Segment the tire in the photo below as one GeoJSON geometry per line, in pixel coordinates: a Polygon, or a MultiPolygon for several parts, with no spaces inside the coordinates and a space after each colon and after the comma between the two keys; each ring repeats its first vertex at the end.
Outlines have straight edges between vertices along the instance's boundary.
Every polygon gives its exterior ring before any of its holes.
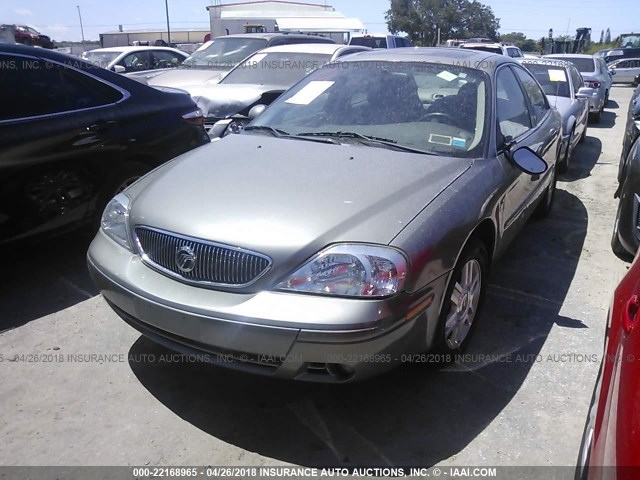
{"type": "Polygon", "coordinates": [[[557,176],[555,168],[552,173],[553,176],[550,184],[547,188],[544,194],[533,215],[534,218],[538,219],[542,219],[547,218],[550,214],[552,210],[555,198],[556,185],[557,181],[557,176]]]}
{"type": "Polygon", "coordinates": [[[453,361],[455,355],[463,351],[467,346],[477,325],[484,301],[489,267],[488,253],[485,244],[477,238],[471,237],[460,256],[454,269],[445,294],[436,330],[433,347],[434,352],[440,353],[449,361],[453,361]]]}
{"type": "Polygon", "coordinates": [[[127,162],[117,169],[105,182],[98,193],[96,201],[92,224],[94,231],[99,229],[101,217],[104,209],[111,199],[116,195],[121,192],[151,170],[151,167],[143,163],[137,162],[127,162]]]}
{"type": "Polygon", "coordinates": [[[585,122],[585,126],[583,132],[579,141],[579,143],[583,143],[585,141],[587,134],[587,125],[585,122]]]}
{"type": "Polygon", "coordinates": [[[609,99],[609,92],[608,89],[605,93],[605,99],[602,107],[600,111],[602,112],[607,107],[609,99]]]}
{"type": "Polygon", "coordinates": [[[619,236],[619,226],[620,214],[622,206],[622,198],[620,200],[616,215],[612,234],[611,245],[612,250],[615,255],[620,259],[624,261],[629,262],[633,261],[634,256],[626,250],[620,241],[619,236]]]}

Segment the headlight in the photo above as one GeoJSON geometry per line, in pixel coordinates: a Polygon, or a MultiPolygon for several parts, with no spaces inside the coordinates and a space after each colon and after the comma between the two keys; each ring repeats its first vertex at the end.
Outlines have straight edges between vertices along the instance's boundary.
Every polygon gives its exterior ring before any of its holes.
{"type": "Polygon", "coordinates": [[[228,126],[224,133],[223,132],[223,137],[225,137],[232,134],[238,134],[242,132],[244,128],[244,124],[240,121],[233,120],[228,126]]]}
{"type": "Polygon", "coordinates": [[[105,209],[101,221],[101,227],[104,233],[117,243],[126,249],[131,250],[128,232],[128,223],[130,199],[126,194],[120,193],[111,200],[105,209]]]}
{"type": "Polygon", "coordinates": [[[286,280],[280,283],[276,288],[283,290],[329,295],[372,298],[389,296],[400,292],[403,287],[407,270],[407,263],[405,257],[398,251],[388,247],[352,244],[334,245],[321,252],[299,269],[286,280]]]}

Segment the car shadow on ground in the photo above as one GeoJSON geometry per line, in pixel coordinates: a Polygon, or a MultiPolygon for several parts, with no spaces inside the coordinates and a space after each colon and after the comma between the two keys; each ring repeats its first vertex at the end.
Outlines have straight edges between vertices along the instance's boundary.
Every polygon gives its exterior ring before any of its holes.
{"type": "Polygon", "coordinates": [[[399,465],[431,465],[458,453],[493,421],[518,392],[553,326],[564,328],[586,328],[581,320],[560,316],[559,312],[574,276],[587,231],[588,215],[583,204],[576,196],[558,189],[555,207],[549,219],[529,222],[502,258],[494,265],[484,310],[474,338],[467,353],[470,357],[443,368],[428,364],[404,365],[383,376],[350,385],[323,385],[280,381],[228,371],[205,364],[131,360],[159,358],[171,352],[143,337],[138,338],[129,351],[130,367],[143,386],[176,415],[214,437],[245,450],[286,462],[308,466],[399,465]],[[515,361],[503,361],[509,353],[515,361]],[[549,271],[554,271],[553,281],[549,281],[549,271]]]}
{"type": "Polygon", "coordinates": [[[600,139],[590,136],[587,130],[587,136],[582,143],[578,144],[573,152],[568,171],[558,177],[560,182],[571,182],[589,177],[592,170],[598,162],[602,153],[602,143],[600,139]]]}
{"type": "Polygon", "coordinates": [[[607,104],[605,107],[605,108],[612,109],[617,109],[619,108],[619,104],[616,101],[609,99],[607,104]]]}
{"type": "Polygon", "coordinates": [[[601,117],[599,122],[590,121],[588,125],[589,130],[592,128],[597,129],[605,129],[612,128],[616,122],[617,114],[614,112],[606,111],[606,110],[601,113],[601,117]]]}
{"type": "Polygon", "coordinates": [[[3,247],[0,251],[0,263],[3,273],[0,283],[0,332],[19,327],[35,319],[67,308],[94,296],[98,293],[93,284],[86,266],[86,252],[92,238],[87,232],[81,231],[43,241],[19,243],[3,247]]]}

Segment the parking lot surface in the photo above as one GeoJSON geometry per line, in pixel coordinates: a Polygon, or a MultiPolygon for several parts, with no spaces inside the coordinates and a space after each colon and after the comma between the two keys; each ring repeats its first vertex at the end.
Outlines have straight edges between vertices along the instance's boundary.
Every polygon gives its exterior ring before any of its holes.
{"type": "Polygon", "coordinates": [[[12,247],[0,259],[3,272],[0,293],[0,393],[0,462],[4,465],[363,465],[574,465],[602,351],[606,319],[611,293],[629,266],[614,256],[609,245],[616,206],[614,194],[625,118],[632,88],[615,87],[599,124],[590,123],[586,141],[577,148],[568,173],[560,178],[554,210],[548,220],[530,222],[493,268],[485,308],[467,354],[444,369],[429,362],[403,366],[382,377],[351,385],[335,386],[282,382],[177,360],[171,352],[143,338],[114,314],[94,288],[85,266],[85,254],[90,238],[79,235],[61,237],[45,243],[12,247]]]}

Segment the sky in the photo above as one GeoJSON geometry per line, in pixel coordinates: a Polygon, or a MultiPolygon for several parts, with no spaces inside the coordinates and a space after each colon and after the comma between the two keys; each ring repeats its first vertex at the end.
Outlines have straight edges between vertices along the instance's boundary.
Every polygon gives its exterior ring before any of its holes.
{"type": "MultiPolygon", "coordinates": [[[[66,40],[75,41],[82,40],[77,6],[80,6],[86,40],[97,40],[102,32],[116,30],[121,23],[125,29],[161,28],[166,25],[165,0],[0,0],[0,23],[29,24],[58,41],[66,40]]],[[[549,28],[553,28],[555,34],[574,34],[577,27],[592,27],[592,39],[599,40],[601,30],[611,29],[612,39],[619,33],[640,32],[640,2],[636,0],[613,0],[606,2],[599,0],[483,0],[484,4],[492,7],[495,15],[500,19],[501,33],[516,31],[526,34],[528,38],[538,39],[548,34],[549,28]]],[[[386,31],[385,14],[390,4],[390,0],[328,0],[328,4],[347,16],[360,18],[370,33],[386,31]]],[[[170,25],[174,28],[209,28],[209,22],[206,7],[212,0],[169,0],[170,25]]],[[[324,3],[323,0],[302,0],[311,3],[324,3]]],[[[226,0],[222,3],[234,3],[226,0]]]]}

